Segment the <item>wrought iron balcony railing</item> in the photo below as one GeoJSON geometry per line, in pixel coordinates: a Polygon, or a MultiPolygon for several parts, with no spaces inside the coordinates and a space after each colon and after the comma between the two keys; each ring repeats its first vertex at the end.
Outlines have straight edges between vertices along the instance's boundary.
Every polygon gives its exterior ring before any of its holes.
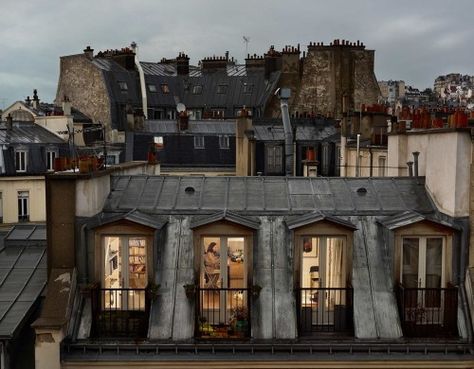
{"type": "Polygon", "coordinates": [[[91,298],[93,319],[92,336],[97,337],[124,338],[145,338],[147,334],[149,309],[150,301],[148,289],[116,288],[95,288],[91,290],[91,298]]]}
{"type": "Polygon", "coordinates": [[[250,296],[248,288],[203,288],[197,287],[196,294],[196,337],[201,338],[217,339],[221,338],[232,339],[232,338],[239,339],[250,337],[250,296]]]}
{"type": "Polygon", "coordinates": [[[458,292],[457,287],[439,288],[407,288],[400,284],[397,289],[397,295],[398,305],[403,334],[408,337],[454,337],[458,336],[457,325],[458,292]]]}
{"type": "Polygon", "coordinates": [[[353,290],[350,286],[349,288],[296,288],[297,304],[298,308],[297,313],[299,332],[299,336],[309,336],[319,333],[317,332],[351,333],[353,328],[353,290]]]}

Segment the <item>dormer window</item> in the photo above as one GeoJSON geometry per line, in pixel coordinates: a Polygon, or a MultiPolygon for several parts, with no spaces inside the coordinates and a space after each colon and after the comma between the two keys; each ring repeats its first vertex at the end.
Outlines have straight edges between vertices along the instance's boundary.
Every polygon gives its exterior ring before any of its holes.
{"type": "Polygon", "coordinates": [[[154,93],[158,92],[157,91],[156,85],[152,84],[148,84],[148,88],[149,92],[154,93]]]}
{"type": "Polygon", "coordinates": [[[27,155],[28,151],[26,150],[16,150],[15,153],[15,164],[16,172],[26,172],[27,168],[27,155]]]}
{"type": "Polygon", "coordinates": [[[193,88],[192,93],[195,94],[201,94],[202,92],[202,85],[194,85],[193,88]]]}
{"type": "Polygon", "coordinates": [[[244,83],[243,86],[243,93],[246,94],[250,94],[254,91],[253,90],[254,85],[252,84],[244,83]]]}
{"type": "Polygon", "coordinates": [[[128,86],[126,82],[124,81],[118,81],[118,83],[119,87],[122,92],[127,92],[128,90],[128,86]]]}

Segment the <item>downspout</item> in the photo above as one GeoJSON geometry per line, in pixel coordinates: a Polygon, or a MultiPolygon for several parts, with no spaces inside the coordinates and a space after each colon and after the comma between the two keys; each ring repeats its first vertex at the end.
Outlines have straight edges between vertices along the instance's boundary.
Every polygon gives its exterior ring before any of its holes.
{"type": "Polygon", "coordinates": [[[373,175],[373,156],[372,149],[373,148],[369,147],[370,163],[370,170],[369,177],[372,177],[373,175]]]}
{"type": "Polygon", "coordinates": [[[294,175],[293,170],[293,134],[289,114],[288,101],[292,91],[288,88],[281,88],[276,91],[280,99],[280,103],[283,125],[285,137],[285,173],[288,177],[294,175]]]}
{"type": "Polygon", "coordinates": [[[360,134],[357,134],[357,138],[356,155],[356,177],[360,177],[360,134]]]}
{"type": "Polygon", "coordinates": [[[143,70],[139,61],[138,54],[138,47],[136,43],[132,41],[131,48],[135,55],[135,65],[139,74],[140,86],[141,93],[142,99],[142,108],[145,119],[149,119],[147,117],[147,94],[146,89],[145,78],[143,70]]]}
{"type": "Polygon", "coordinates": [[[272,338],[276,340],[276,311],[275,302],[276,298],[275,295],[276,291],[275,286],[275,274],[274,251],[274,247],[273,243],[274,237],[274,218],[271,218],[270,222],[271,222],[270,242],[271,262],[271,275],[272,297],[272,338]]]}

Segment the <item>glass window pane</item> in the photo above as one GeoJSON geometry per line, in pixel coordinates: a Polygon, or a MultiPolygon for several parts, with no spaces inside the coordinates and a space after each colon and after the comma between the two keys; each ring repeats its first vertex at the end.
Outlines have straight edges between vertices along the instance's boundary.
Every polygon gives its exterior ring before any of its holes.
{"type": "Polygon", "coordinates": [[[229,276],[228,277],[229,288],[245,288],[247,283],[246,282],[246,272],[245,274],[246,266],[246,261],[244,245],[244,237],[235,237],[233,238],[228,238],[227,243],[228,248],[227,257],[227,263],[229,276]]]}
{"type": "Polygon", "coordinates": [[[146,238],[130,238],[128,243],[129,249],[129,288],[146,288],[147,284],[146,256],[146,238]]]}
{"type": "Polygon", "coordinates": [[[402,275],[402,282],[405,287],[410,288],[418,288],[419,249],[419,238],[403,238],[403,252],[402,275]]]}
{"type": "Polygon", "coordinates": [[[220,238],[216,237],[205,237],[203,240],[203,271],[201,281],[201,286],[205,288],[221,288],[221,270],[220,253],[221,247],[220,238]]]}
{"type": "Polygon", "coordinates": [[[442,250],[443,238],[427,238],[426,253],[426,288],[441,288],[442,272],[442,250]]]}
{"type": "Polygon", "coordinates": [[[324,286],[328,288],[340,288],[345,287],[344,274],[343,238],[327,238],[326,253],[326,271],[325,282],[324,286]]]}
{"type": "Polygon", "coordinates": [[[122,288],[122,257],[120,245],[120,237],[104,237],[105,252],[104,263],[104,288],[122,288]]]}

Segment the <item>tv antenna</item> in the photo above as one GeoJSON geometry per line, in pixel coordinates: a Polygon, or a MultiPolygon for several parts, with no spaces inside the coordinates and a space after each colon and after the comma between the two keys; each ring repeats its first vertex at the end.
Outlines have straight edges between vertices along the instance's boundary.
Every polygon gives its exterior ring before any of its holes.
{"type": "Polygon", "coordinates": [[[245,56],[249,55],[248,54],[248,45],[250,41],[250,37],[248,36],[243,36],[243,42],[245,43],[246,47],[245,56]]]}

